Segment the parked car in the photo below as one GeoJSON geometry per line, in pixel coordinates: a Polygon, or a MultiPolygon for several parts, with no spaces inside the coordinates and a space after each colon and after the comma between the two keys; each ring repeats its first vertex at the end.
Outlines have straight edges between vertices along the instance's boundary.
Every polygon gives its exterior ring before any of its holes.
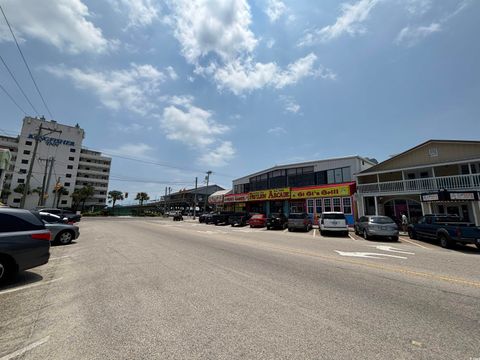
{"type": "Polygon", "coordinates": [[[183,216],[181,212],[179,211],[177,212],[176,213],[172,215],[173,221],[183,221],[183,216]]]}
{"type": "Polygon", "coordinates": [[[66,223],[66,218],[62,218],[56,215],[51,214],[43,212],[38,213],[45,224],[46,228],[52,232],[51,240],[55,243],[63,245],[71,244],[72,240],[78,239],[80,234],[78,226],[71,224],[66,223]]]}
{"type": "Polygon", "coordinates": [[[394,241],[398,241],[398,236],[399,234],[398,227],[394,220],[387,216],[363,216],[355,223],[354,228],[355,234],[364,236],[363,237],[367,240],[371,238],[376,237],[388,238],[394,241]]]}
{"type": "Polygon", "coordinates": [[[48,262],[50,255],[50,248],[51,232],[45,226],[39,214],[27,210],[19,209],[15,209],[0,207],[0,284],[13,279],[18,272],[39,266],[48,262]]]}
{"type": "Polygon", "coordinates": [[[323,235],[327,232],[340,233],[345,236],[349,235],[348,234],[348,227],[346,218],[343,212],[324,212],[321,216],[319,222],[319,226],[321,235],[323,235]]]}
{"type": "Polygon", "coordinates": [[[454,215],[438,215],[430,214],[422,217],[416,224],[412,224],[408,226],[408,234],[411,239],[433,239],[438,240],[441,246],[445,248],[453,247],[454,243],[475,244],[480,250],[480,228],[471,223],[465,222],[458,216],[454,215]]]}
{"type": "Polygon", "coordinates": [[[53,208],[36,208],[35,210],[39,212],[44,212],[56,215],[63,217],[61,218],[65,217],[69,220],[67,221],[71,223],[79,222],[81,219],[81,215],[75,213],[71,211],[65,209],[53,208]]]}
{"type": "Polygon", "coordinates": [[[286,216],[282,213],[272,213],[267,218],[266,224],[267,230],[274,229],[286,229],[288,225],[288,220],[286,216]]]}
{"type": "Polygon", "coordinates": [[[288,228],[289,231],[298,230],[298,229],[303,230],[307,232],[311,230],[313,223],[312,225],[312,220],[308,214],[306,213],[292,213],[288,215],[288,220],[287,224],[288,228]]]}
{"type": "Polygon", "coordinates": [[[245,226],[249,223],[248,222],[252,216],[252,214],[246,213],[235,213],[231,215],[230,216],[228,220],[229,224],[233,227],[234,226],[245,226]]]}
{"type": "Polygon", "coordinates": [[[211,219],[211,223],[215,224],[216,225],[224,225],[229,224],[229,217],[233,214],[230,212],[219,212],[221,213],[216,213],[212,215],[211,219]]]}
{"type": "Polygon", "coordinates": [[[261,227],[265,227],[267,219],[265,214],[253,214],[251,218],[249,219],[248,223],[250,227],[250,228],[261,227]]]}

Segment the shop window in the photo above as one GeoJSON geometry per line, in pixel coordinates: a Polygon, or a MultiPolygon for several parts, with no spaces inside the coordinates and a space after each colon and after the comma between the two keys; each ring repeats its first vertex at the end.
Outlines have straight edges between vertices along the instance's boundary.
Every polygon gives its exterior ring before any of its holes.
{"type": "Polygon", "coordinates": [[[339,198],[333,198],[333,211],[340,212],[341,212],[341,199],[339,198]]]}
{"type": "Polygon", "coordinates": [[[341,183],[343,182],[342,175],[342,169],[338,168],[340,169],[335,169],[334,171],[335,183],[341,183]]]}
{"type": "Polygon", "coordinates": [[[342,182],[348,182],[352,181],[351,173],[350,168],[351,167],[346,167],[342,168],[342,182]]]}
{"type": "Polygon", "coordinates": [[[32,145],[32,141],[27,141],[26,140],[25,145],[30,146],[32,145]]]}
{"type": "Polygon", "coordinates": [[[326,212],[330,212],[332,211],[331,204],[331,200],[330,198],[326,198],[325,200],[324,198],[324,211],[326,212]]]}
{"type": "Polygon", "coordinates": [[[350,197],[347,197],[343,198],[343,212],[346,214],[352,214],[352,210],[351,199],[350,197]]]}
{"type": "Polygon", "coordinates": [[[28,164],[28,160],[26,159],[22,159],[21,162],[23,164],[28,164]]]}
{"type": "Polygon", "coordinates": [[[313,199],[309,199],[308,201],[307,199],[307,212],[311,214],[314,213],[314,201],[313,199]]]}
{"type": "Polygon", "coordinates": [[[25,150],[24,149],[23,154],[28,155],[30,155],[31,151],[30,153],[30,150],[25,150]]]}
{"type": "Polygon", "coordinates": [[[20,178],[17,180],[18,184],[24,184],[25,180],[26,179],[20,178]]]}
{"type": "Polygon", "coordinates": [[[316,185],[323,185],[327,184],[327,171],[321,171],[316,173],[316,185]]]}
{"type": "Polygon", "coordinates": [[[67,169],[71,170],[72,168],[73,170],[73,166],[71,165],[67,165],[67,169]]]}
{"type": "Polygon", "coordinates": [[[74,157],[69,157],[69,161],[74,161],[74,157]]]}
{"type": "Polygon", "coordinates": [[[328,170],[327,173],[327,180],[328,184],[332,184],[335,183],[334,170],[328,170]]]}
{"type": "Polygon", "coordinates": [[[316,202],[316,212],[317,214],[321,214],[322,212],[322,199],[317,199],[316,202]]]}

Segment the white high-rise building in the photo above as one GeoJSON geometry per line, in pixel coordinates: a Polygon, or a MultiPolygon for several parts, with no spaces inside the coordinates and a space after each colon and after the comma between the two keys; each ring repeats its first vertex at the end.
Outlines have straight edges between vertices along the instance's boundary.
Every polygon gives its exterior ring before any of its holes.
{"type": "Polygon", "coordinates": [[[69,126],[40,118],[25,117],[23,121],[21,133],[18,137],[0,136],[0,148],[8,148],[12,154],[11,165],[6,172],[4,189],[9,189],[10,193],[7,199],[7,205],[14,207],[20,207],[22,194],[18,192],[20,186],[26,183],[30,165],[33,161],[32,175],[30,179],[30,193],[25,200],[25,208],[30,209],[38,206],[68,208],[72,208],[72,199],[71,194],[76,190],[88,185],[94,186],[94,194],[86,200],[85,207],[102,207],[106,205],[111,158],[104,156],[99,152],[82,148],[82,144],[85,134],[84,130],[78,126],[69,126]],[[38,145],[35,159],[32,160],[35,142],[40,126],[42,127],[41,134],[38,139],[38,145]],[[64,194],[55,193],[54,189],[57,184],[61,184],[65,190],[64,194]],[[43,204],[40,198],[43,186],[45,194],[43,204]]]}

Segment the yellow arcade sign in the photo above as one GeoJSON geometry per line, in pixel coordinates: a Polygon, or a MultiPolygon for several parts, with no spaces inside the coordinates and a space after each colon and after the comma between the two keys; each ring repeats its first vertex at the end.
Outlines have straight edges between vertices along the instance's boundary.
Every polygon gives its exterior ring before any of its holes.
{"type": "Polygon", "coordinates": [[[257,191],[250,192],[248,195],[248,200],[250,201],[273,200],[289,199],[290,197],[290,188],[276,188],[278,189],[273,189],[257,191]]]}

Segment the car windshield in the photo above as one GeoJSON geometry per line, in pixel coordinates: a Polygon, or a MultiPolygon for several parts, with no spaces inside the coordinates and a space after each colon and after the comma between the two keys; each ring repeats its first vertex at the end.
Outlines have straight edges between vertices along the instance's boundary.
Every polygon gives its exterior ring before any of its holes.
{"type": "Polygon", "coordinates": [[[289,215],[289,219],[302,219],[306,216],[304,214],[298,213],[293,213],[289,215]]]}
{"type": "Polygon", "coordinates": [[[372,217],[371,220],[372,223],[385,224],[393,224],[394,222],[391,218],[384,216],[379,216],[377,217],[372,217]]]}

